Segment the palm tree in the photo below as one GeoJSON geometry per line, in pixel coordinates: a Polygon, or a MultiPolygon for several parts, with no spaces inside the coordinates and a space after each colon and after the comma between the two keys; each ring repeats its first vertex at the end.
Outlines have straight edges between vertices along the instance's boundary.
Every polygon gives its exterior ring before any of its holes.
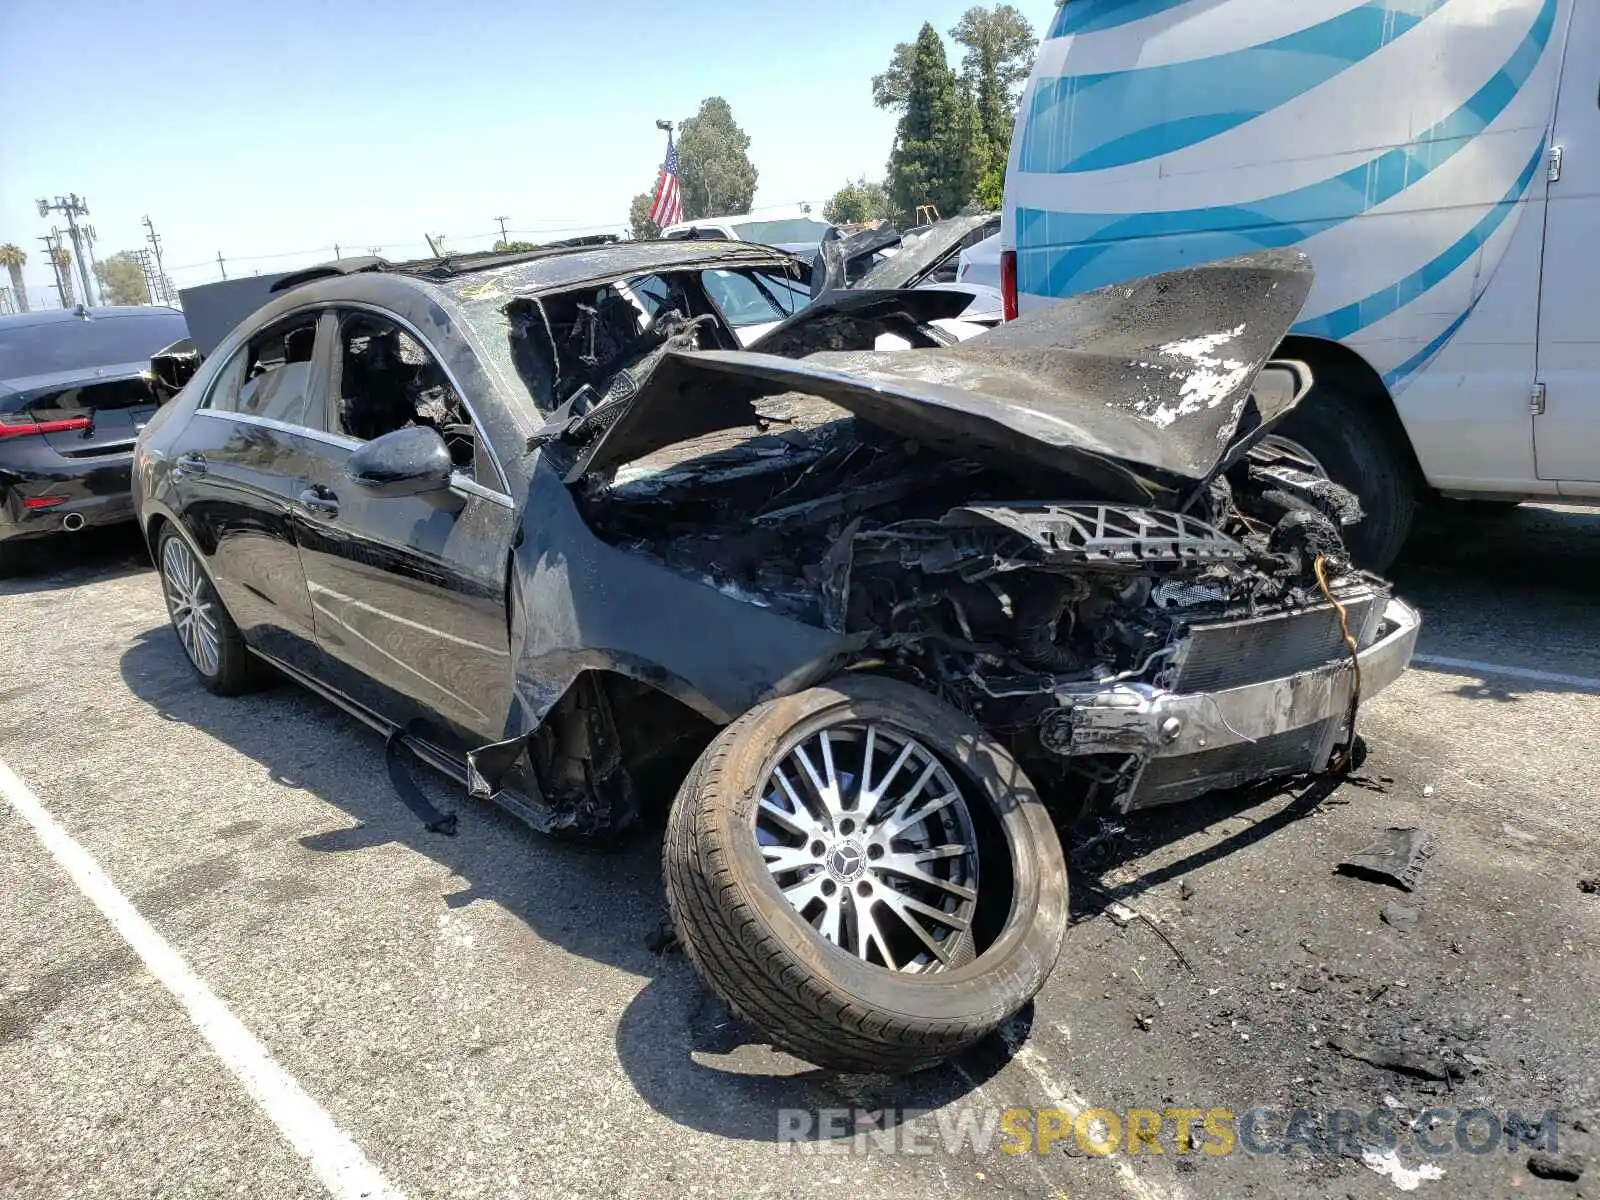
{"type": "Polygon", "coordinates": [[[29,312],[29,304],[21,270],[27,259],[27,254],[13,243],[0,244],[0,262],[9,272],[13,294],[19,312],[29,312]]]}
{"type": "Polygon", "coordinates": [[[50,257],[53,265],[57,270],[63,307],[72,307],[75,302],[75,294],[71,269],[72,261],[71,252],[58,243],[51,248],[50,257]]]}

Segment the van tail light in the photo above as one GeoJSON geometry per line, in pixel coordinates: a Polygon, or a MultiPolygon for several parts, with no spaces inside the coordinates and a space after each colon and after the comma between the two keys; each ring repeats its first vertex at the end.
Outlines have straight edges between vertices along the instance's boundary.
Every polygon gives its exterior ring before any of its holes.
{"type": "Polygon", "coordinates": [[[69,499],[65,496],[43,496],[39,497],[24,497],[22,502],[24,510],[42,510],[64,503],[69,499]]]}
{"type": "Polygon", "coordinates": [[[1003,319],[1008,322],[1017,319],[1019,312],[1016,250],[1003,250],[1000,260],[1000,271],[1003,308],[1003,319]]]}
{"type": "Polygon", "coordinates": [[[30,418],[24,418],[19,421],[13,416],[0,415],[0,440],[25,436],[88,430],[91,425],[91,419],[86,416],[37,421],[30,418]]]}

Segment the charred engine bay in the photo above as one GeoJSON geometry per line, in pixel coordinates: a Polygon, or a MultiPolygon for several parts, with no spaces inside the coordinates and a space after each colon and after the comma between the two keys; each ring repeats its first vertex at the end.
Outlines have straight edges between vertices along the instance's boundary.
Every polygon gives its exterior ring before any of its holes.
{"type": "Polygon", "coordinates": [[[1067,498],[1089,494],[1081,483],[1032,470],[1014,475],[891,436],[825,401],[788,393],[756,402],[758,424],[690,439],[619,468],[608,478],[586,477],[578,494],[586,520],[603,539],[738,598],[835,631],[871,634],[867,656],[944,697],[991,729],[1014,736],[1024,756],[1057,687],[1125,678],[1160,684],[1178,640],[1194,622],[1267,614],[1323,603],[1313,564],[1322,555],[1334,594],[1362,583],[1344,557],[1337,527],[1359,513],[1350,494],[1258,449],[1199,496],[1193,515],[1067,498]]]}
{"type": "Polygon", "coordinates": [[[956,346],[930,329],[911,292],[829,293],[740,354],[693,278],[656,278],[647,304],[608,288],[584,296],[556,295],[512,312],[525,350],[544,368],[523,377],[555,401],[552,420],[536,438],[565,476],[591,529],[604,540],[734,598],[862,641],[861,662],[934,692],[1007,740],[1032,771],[1077,773],[1115,790],[1131,763],[1072,760],[1046,729],[1066,693],[1127,681],[1176,689],[1181,645],[1192,625],[1292,612],[1368,586],[1349,564],[1338,530],[1361,516],[1351,494],[1248,438],[1304,395],[1311,381],[1304,364],[1267,362],[1303,303],[1311,268],[1296,256],[1261,254],[1104,290],[956,346]],[[870,354],[878,333],[909,331],[912,350],[870,354]]]}

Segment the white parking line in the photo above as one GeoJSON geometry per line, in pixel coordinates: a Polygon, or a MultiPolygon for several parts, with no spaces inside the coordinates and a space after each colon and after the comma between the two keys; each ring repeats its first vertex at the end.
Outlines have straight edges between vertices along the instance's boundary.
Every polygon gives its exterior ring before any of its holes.
{"type": "Polygon", "coordinates": [[[1420,654],[1413,654],[1413,664],[1449,671],[1460,671],[1483,675],[1491,675],[1600,692],[1600,679],[1560,673],[1513,667],[1475,660],[1420,654]]]}
{"type": "MultiPolygon", "coordinates": [[[[1002,1026],[1000,1034],[1012,1056],[1011,1061],[1029,1074],[1054,1103],[1076,1120],[1092,1106],[1075,1087],[1053,1075],[1045,1056],[1031,1046],[1022,1044],[1009,1027],[1002,1026]]],[[[1118,1156],[1111,1160],[1117,1179],[1124,1192],[1135,1200],[1183,1200],[1183,1190],[1175,1185],[1164,1187],[1149,1179],[1142,1177],[1125,1158],[1118,1156]]]]}
{"type": "Polygon", "coordinates": [[[390,1183],[320,1105],[305,1092],[118,889],[87,850],[75,841],[4,761],[0,759],[0,794],[29,825],[72,880],[137,954],[154,977],[176,997],[201,1035],[333,1196],[341,1200],[404,1200],[403,1194],[390,1183]]]}

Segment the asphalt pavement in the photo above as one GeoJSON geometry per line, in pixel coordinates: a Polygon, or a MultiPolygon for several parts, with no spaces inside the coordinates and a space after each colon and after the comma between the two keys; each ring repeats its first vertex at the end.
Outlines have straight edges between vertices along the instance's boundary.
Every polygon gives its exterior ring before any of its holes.
{"type": "Polygon", "coordinates": [[[0,758],[15,778],[0,820],[0,1194],[22,1197],[353,1196],[1360,1196],[1600,1196],[1600,899],[1578,885],[1600,874],[1600,510],[1527,506],[1501,519],[1441,518],[1427,525],[1394,575],[1426,617],[1417,666],[1361,715],[1371,754],[1354,780],[1227,795],[1073,833],[1073,921],[1060,964],[1034,1006],[957,1063],[903,1080],[835,1075],[772,1052],[707,994],[684,959],[656,938],[664,910],[655,838],[611,852],[551,843],[420,771],[436,803],[461,811],[459,836],[428,835],[393,796],[379,738],[288,683],[228,701],[199,689],[167,624],[155,576],[131,534],[87,534],[0,584],[0,758]],[[1388,826],[1419,826],[1434,840],[1413,893],[1334,871],[1388,826]],[[1173,1132],[1185,1108],[1222,1131],[1185,1154],[1173,1132]],[[1578,1182],[1530,1173],[1531,1149],[1574,1158],[1578,1182]],[[1511,1111],[1546,1125],[1505,1141],[1511,1111]],[[1154,1113],[1157,1152],[1125,1129],[1149,1118],[1154,1113]],[[1116,1124],[1119,1152],[1100,1155],[1116,1124]]]}

